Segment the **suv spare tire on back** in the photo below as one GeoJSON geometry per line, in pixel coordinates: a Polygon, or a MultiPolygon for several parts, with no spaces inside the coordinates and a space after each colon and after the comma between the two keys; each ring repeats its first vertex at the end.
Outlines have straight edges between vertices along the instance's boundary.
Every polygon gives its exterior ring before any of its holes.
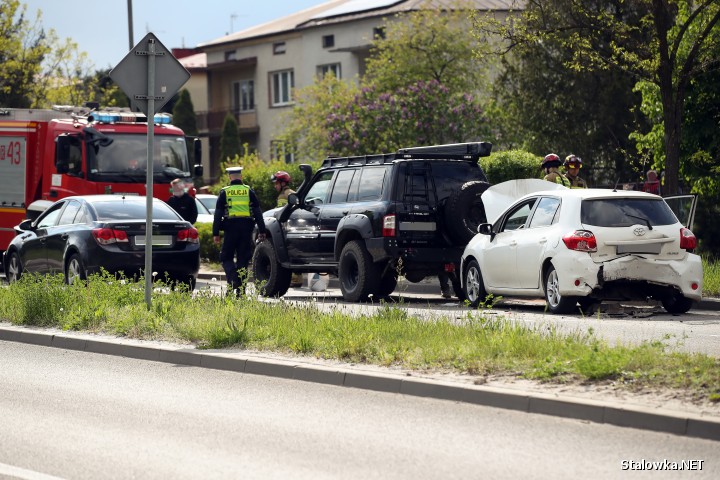
{"type": "Polygon", "coordinates": [[[488,182],[476,181],[471,181],[462,185],[460,189],[453,192],[447,200],[444,211],[445,224],[452,240],[458,244],[463,245],[467,244],[477,232],[478,225],[487,221],[483,202],[481,196],[489,187],[488,182]]]}

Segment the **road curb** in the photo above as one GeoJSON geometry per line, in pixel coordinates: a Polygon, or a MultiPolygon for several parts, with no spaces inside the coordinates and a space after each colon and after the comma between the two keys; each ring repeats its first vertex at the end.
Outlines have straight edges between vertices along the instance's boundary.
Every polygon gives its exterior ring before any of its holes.
{"type": "Polygon", "coordinates": [[[613,402],[583,399],[533,392],[526,392],[479,385],[458,384],[391,373],[366,372],[360,369],[338,368],[305,364],[296,361],[261,358],[241,354],[153,345],[129,344],[124,338],[114,341],[21,327],[0,327],[0,340],[16,342],[169,363],[261,375],[340,386],[460,402],[619,426],[642,429],[713,440],[720,440],[720,418],[710,418],[697,414],[639,407],[613,402]]]}

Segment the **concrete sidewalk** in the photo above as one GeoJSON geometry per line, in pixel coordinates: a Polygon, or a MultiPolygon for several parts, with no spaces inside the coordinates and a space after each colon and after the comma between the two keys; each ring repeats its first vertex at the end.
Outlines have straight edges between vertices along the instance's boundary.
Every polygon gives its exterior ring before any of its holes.
{"type": "Polygon", "coordinates": [[[233,350],[199,350],[190,345],[180,345],[164,342],[142,341],[108,336],[13,326],[7,323],[0,323],[0,340],[17,342],[182,365],[263,375],[340,386],[439,399],[521,411],[533,414],[540,414],[715,440],[720,440],[720,415],[713,412],[689,412],[629,402],[601,400],[520,388],[503,388],[495,386],[478,385],[452,377],[447,380],[423,377],[422,372],[400,372],[387,368],[364,365],[351,365],[300,357],[285,357],[271,353],[261,353],[233,350]]]}

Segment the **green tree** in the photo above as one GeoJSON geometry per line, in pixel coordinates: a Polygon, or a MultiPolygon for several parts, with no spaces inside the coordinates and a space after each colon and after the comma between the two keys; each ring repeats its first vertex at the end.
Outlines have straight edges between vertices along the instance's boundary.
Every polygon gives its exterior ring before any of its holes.
{"type": "Polygon", "coordinates": [[[34,106],[38,93],[38,86],[37,81],[42,71],[42,63],[49,54],[51,49],[46,35],[40,25],[40,13],[33,22],[26,20],[27,7],[16,0],[1,0],[0,5],[0,106],[19,108],[28,108],[34,106]]]}
{"type": "Polygon", "coordinates": [[[471,94],[451,94],[447,88],[434,80],[425,82],[421,81],[391,93],[381,93],[376,86],[364,88],[347,103],[335,105],[334,112],[327,116],[326,121],[331,152],[336,155],[359,155],[394,151],[400,148],[421,145],[452,143],[482,139],[488,132],[480,101],[471,94]]]}
{"type": "Polygon", "coordinates": [[[385,22],[385,37],[374,38],[371,56],[367,62],[365,76],[357,84],[336,79],[331,75],[295,92],[296,104],[286,120],[282,137],[293,149],[298,159],[318,159],[330,154],[358,154],[388,151],[407,146],[448,141],[468,141],[488,131],[488,125],[482,114],[481,97],[478,93],[482,91],[484,62],[472,53],[486,48],[466,33],[470,24],[468,11],[463,9],[469,2],[456,2],[439,15],[437,9],[403,13],[385,22]]]}
{"type": "Polygon", "coordinates": [[[641,97],[633,92],[634,78],[623,71],[615,68],[601,71],[576,71],[565,66],[569,53],[547,41],[542,44],[530,45],[503,60],[503,69],[493,86],[493,100],[488,108],[487,117],[492,119],[497,132],[497,148],[522,148],[542,156],[552,151],[563,156],[573,152],[584,160],[583,175],[593,185],[615,184],[617,178],[626,181],[636,180],[638,171],[627,159],[635,153],[635,143],[629,137],[643,117],[636,111],[641,97]]]}
{"type": "Polygon", "coordinates": [[[173,109],[173,124],[182,129],[187,136],[198,136],[198,131],[196,117],[190,93],[187,89],[182,89],[179,94],[179,98],[173,109]]]}
{"type": "Polygon", "coordinates": [[[678,191],[682,121],[685,111],[686,92],[691,82],[716,64],[713,45],[716,38],[712,34],[720,21],[720,3],[716,0],[637,0],[633,1],[559,0],[524,0],[516,4],[525,8],[514,22],[500,23],[485,19],[477,23],[479,33],[498,33],[508,42],[504,45],[510,49],[543,42],[547,40],[555,41],[573,54],[567,65],[577,70],[602,70],[613,66],[624,69],[637,77],[658,87],[661,100],[663,124],[663,143],[665,151],[665,191],[671,193],[678,191]]]}
{"type": "Polygon", "coordinates": [[[224,162],[242,154],[242,150],[240,142],[239,131],[239,127],[236,119],[232,113],[228,112],[224,120],[221,136],[220,145],[220,161],[224,162]]]}
{"type": "Polygon", "coordinates": [[[376,37],[367,64],[365,83],[375,85],[380,91],[393,92],[418,82],[434,80],[447,88],[451,94],[481,91],[486,77],[485,73],[488,69],[487,62],[482,54],[487,48],[486,43],[482,43],[467,32],[471,24],[469,6],[476,2],[455,1],[449,8],[440,12],[436,9],[428,9],[407,13],[400,13],[385,21],[385,36],[376,37]]]}
{"type": "Polygon", "coordinates": [[[290,146],[297,160],[306,162],[323,159],[330,153],[328,140],[329,134],[325,119],[335,110],[337,105],[348,103],[359,90],[355,83],[338,80],[331,72],[323,78],[315,81],[312,85],[299,89],[295,93],[295,106],[286,114],[283,124],[287,126],[278,138],[290,146]]]}

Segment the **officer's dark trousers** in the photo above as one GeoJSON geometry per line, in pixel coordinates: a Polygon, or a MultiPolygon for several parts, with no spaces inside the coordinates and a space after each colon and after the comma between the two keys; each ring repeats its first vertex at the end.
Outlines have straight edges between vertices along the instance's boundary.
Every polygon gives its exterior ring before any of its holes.
{"type": "Polygon", "coordinates": [[[229,228],[225,228],[224,237],[220,257],[221,262],[226,275],[229,288],[237,294],[241,294],[241,288],[244,278],[240,279],[239,270],[245,269],[246,273],[254,250],[252,242],[252,233],[253,225],[248,222],[247,225],[239,225],[229,228]]]}

